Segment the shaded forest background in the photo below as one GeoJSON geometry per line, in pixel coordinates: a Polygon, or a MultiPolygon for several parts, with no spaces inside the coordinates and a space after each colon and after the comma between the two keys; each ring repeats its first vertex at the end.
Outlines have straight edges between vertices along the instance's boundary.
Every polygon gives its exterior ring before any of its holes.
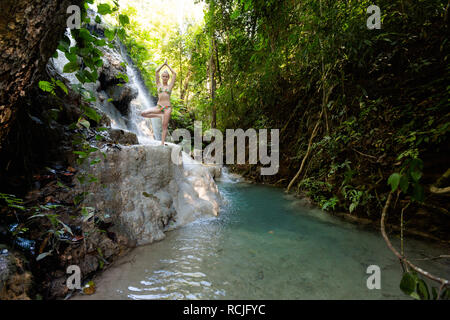
{"type": "MultiPolygon", "coordinates": [[[[173,127],[192,128],[193,119],[202,120],[204,127],[253,129],[280,128],[280,172],[275,176],[261,176],[257,165],[235,165],[234,170],[255,181],[275,184],[307,197],[327,211],[347,212],[354,216],[375,221],[379,219],[390,188],[399,192],[394,212],[408,205],[405,218],[410,231],[425,232],[434,239],[449,240],[450,219],[448,202],[449,126],[449,84],[448,1],[378,1],[382,16],[382,29],[369,30],[366,25],[370,1],[265,1],[261,0],[209,1],[205,5],[205,25],[191,24],[184,30],[168,27],[167,41],[155,47],[150,40],[155,34],[139,31],[143,27],[132,23],[129,29],[131,35],[127,44],[134,60],[144,74],[148,87],[154,90],[153,78],[154,66],[144,65],[148,59],[168,56],[180,72],[173,127]]],[[[398,215],[392,215],[392,223],[399,225],[398,215]]],[[[136,13],[128,8],[127,12],[131,17],[136,13]]]]}

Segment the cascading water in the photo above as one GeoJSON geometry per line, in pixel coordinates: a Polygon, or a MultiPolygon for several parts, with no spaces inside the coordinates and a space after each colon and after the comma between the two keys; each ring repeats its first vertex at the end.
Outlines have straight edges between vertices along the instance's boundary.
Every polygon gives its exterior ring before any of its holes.
{"type": "MultiPolygon", "coordinates": [[[[112,128],[125,130],[135,133],[140,144],[155,144],[155,140],[161,140],[161,119],[157,118],[147,119],[140,116],[141,111],[156,106],[146,87],[134,66],[123,45],[120,43],[120,54],[114,51],[109,52],[119,59],[126,63],[126,70],[129,81],[127,85],[137,92],[137,97],[130,102],[130,106],[126,120],[123,116],[111,103],[103,102],[95,105],[110,118],[112,128]]],[[[69,61],[62,52],[58,50],[58,57],[52,59],[52,63],[59,74],[63,74],[66,79],[73,85],[81,84],[73,73],[63,73],[63,68],[69,61]]],[[[98,91],[99,87],[98,83],[96,84],[85,84],[83,88],[93,91],[98,91]]],[[[68,36],[71,42],[71,46],[75,46],[75,41],[72,37],[68,28],[65,36],[68,36]]]]}
{"type": "MultiPolygon", "coordinates": [[[[99,77],[96,83],[81,84],[74,74],[63,73],[64,66],[69,62],[61,51],[51,62],[59,75],[66,78],[72,88],[77,85],[94,95],[96,99],[88,104],[102,115],[102,126],[110,127],[104,136],[114,143],[94,142],[99,150],[91,154],[92,160],[102,157],[102,163],[91,167],[87,161],[76,170],[99,178],[100,184],[76,185],[77,190],[88,194],[83,201],[83,205],[95,208],[97,213],[103,220],[111,219],[118,234],[139,245],[148,244],[164,238],[167,231],[189,223],[205,216],[217,216],[221,199],[210,168],[204,166],[182,151],[180,146],[170,143],[166,146],[160,146],[161,126],[161,118],[150,119],[141,117],[141,112],[154,106],[154,102],[124,46],[119,44],[112,47],[106,46],[98,48],[102,53],[103,64],[98,70],[99,77]],[[125,84],[122,80],[125,73],[129,80],[125,84]]],[[[95,23],[92,16],[89,29],[99,34],[105,26],[95,23]]],[[[68,30],[67,35],[70,39],[72,46],[76,45],[68,30]]]]}
{"type": "Polygon", "coordinates": [[[133,86],[137,90],[138,94],[136,98],[131,102],[129,114],[130,126],[131,131],[136,134],[140,143],[145,144],[151,143],[152,139],[161,140],[161,131],[162,123],[161,118],[154,118],[150,119],[143,118],[140,114],[142,111],[156,106],[153,99],[149,94],[148,90],[135,67],[131,59],[126,52],[126,48],[122,45],[120,45],[121,56],[127,63],[127,74],[129,78],[129,85],[133,86]]]}

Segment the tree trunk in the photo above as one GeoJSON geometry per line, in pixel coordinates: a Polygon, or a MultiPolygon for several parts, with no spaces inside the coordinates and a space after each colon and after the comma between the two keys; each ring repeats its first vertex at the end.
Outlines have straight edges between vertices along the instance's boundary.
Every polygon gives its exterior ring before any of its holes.
{"type": "Polygon", "coordinates": [[[181,86],[181,91],[180,98],[183,102],[185,99],[185,98],[189,85],[190,79],[192,75],[192,71],[190,69],[186,78],[184,81],[184,84],[182,88],[181,86]]]}
{"type": "Polygon", "coordinates": [[[216,72],[215,58],[215,54],[216,48],[214,36],[212,36],[211,41],[211,45],[210,66],[210,85],[211,95],[212,109],[211,128],[216,128],[216,107],[215,103],[216,87],[216,80],[215,76],[216,72]]]}
{"type": "Polygon", "coordinates": [[[82,0],[48,0],[44,1],[36,0],[0,0],[0,153],[2,153],[4,144],[15,120],[18,109],[26,107],[21,105],[22,98],[26,96],[30,88],[35,86],[49,59],[56,50],[58,43],[66,28],[66,21],[69,16],[66,12],[69,5],[81,5],[82,0]]]}

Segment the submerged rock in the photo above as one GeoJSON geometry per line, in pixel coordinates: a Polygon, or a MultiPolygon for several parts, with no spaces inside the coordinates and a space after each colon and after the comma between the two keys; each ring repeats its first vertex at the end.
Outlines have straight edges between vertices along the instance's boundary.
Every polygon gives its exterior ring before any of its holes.
{"type": "MultiPolygon", "coordinates": [[[[101,151],[106,155],[103,161],[95,166],[84,165],[80,170],[94,175],[100,181],[84,186],[78,185],[79,190],[91,193],[86,199],[84,205],[95,207],[105,217],[110,217],[114,223],[115,232],[126,237],[130,241],[136,241],[137,245],[147,244],[164,238],[166,231],[193,221],[201,217],[218,215],[219,210],[220,194],[209,170],[182,152],[180,147],[175,145],[161,146],[157,145],[143,145],[125,146],[120,149],[114,148],[107,148],[101,151]],[[172,151],[175,156],[176,161],[172,161],[172,151]]],[[[94,158],[102,155],[94,154],[94,158]]]]}

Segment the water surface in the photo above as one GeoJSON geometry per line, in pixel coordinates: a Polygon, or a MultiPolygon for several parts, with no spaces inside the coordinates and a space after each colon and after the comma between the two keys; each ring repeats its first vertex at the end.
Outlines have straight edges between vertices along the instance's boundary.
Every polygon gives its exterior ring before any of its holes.
{"type": "MultiPolygon", "coordinates": [[[[204,219],[168,233],[164,240],[147,246],[137,248],[96,279],[97,293],[92,296],[78,296],[82,299],[403,299],[407,298],[398,288],[402,272],[398,261],[386,245],[379,232],[368,231],[329,215],[319,210],[311,210],[302,205],[300,201],[284,194],[282,189],[227,180],[217,184],[225,200],[220,217],[204,219]],[[369,265],[378,265],[381,269],[381,290],[368,290],[366,283],[368,276],[366,270],[369,265]]],[[[414,240],[406,240],[408,256],[412,259],[422,259],[449,253],[449,249],[414,240]]],[[[442,276],[450,277],[450,265],[448,259],[437,261],[416,260],[417,264],[442,276]]],[[[397,245],[399,240],[391,239],[397,245]]]]}

